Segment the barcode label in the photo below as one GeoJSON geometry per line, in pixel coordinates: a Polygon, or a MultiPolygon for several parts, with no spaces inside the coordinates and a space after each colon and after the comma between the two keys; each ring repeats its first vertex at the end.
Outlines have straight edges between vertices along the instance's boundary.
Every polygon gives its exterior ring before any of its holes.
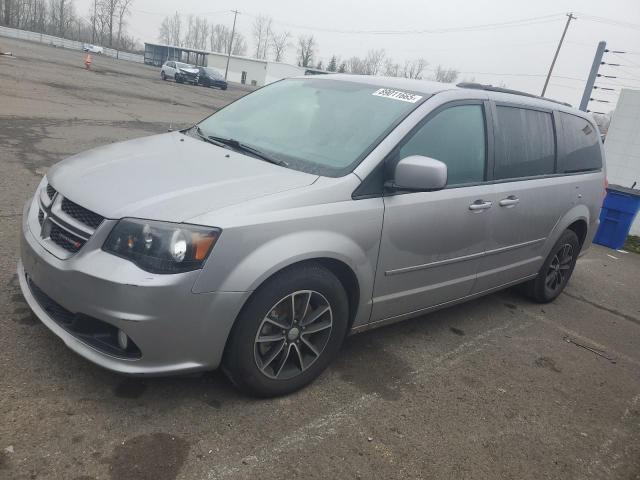
{"type": "Polygon", "coordinates": [[[409,93],[386,88],[382,88],[373,93],[372,95],[377,96],[389,98],[406,102],[411,103],[415,103],[424,97],[409,93]]]}

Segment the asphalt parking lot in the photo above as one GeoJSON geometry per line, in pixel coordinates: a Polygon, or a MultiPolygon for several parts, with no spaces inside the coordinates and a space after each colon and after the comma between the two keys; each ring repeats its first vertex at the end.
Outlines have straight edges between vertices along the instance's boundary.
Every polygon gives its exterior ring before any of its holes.
{"type": "Polygon", "coordinates": [[[349,337],[338,361],[311,386],[293,395],[273,400],[255,400],[239,395],[221,373],[147,379],[127,378],[99,369],[71,352],[30,313],[21,295],[15,275],[22,207],[49,166],[65,157],[102,144],[176,129],[191,124],[248,91],[233,85],[226,92],[160,81],[159,69],[95,55],[93,72],[84,71],[82,53],[0,38],[0,47],[13,51],[17,58],[0,58],[0,388],[0,479],[106,479],[119,480],[335,478],[556,479],[640,479],[640,256],[596,247],[580,260],[567,290],[554,303],[540,307],[510,290],[400,324],[349,337]]]}

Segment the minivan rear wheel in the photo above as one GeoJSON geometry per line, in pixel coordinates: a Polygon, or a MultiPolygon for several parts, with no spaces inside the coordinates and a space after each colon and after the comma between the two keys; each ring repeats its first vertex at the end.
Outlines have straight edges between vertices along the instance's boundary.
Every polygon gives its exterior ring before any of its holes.
{"type": "Polygon", "coordinates": [[[547,303],[552,301],[559,296],[567,284],[571,276],[575,266],[580,249],[580,244],[576,233],[571,230],[566,230],[555,244],[540,270],[537,277],[524,285],[526,294],[538,303],[547,303]]]}
{"type": "Polygon", "coordinates": [[[348,299],[342,284],[332,272],[317,264],[307,264],[286,269],[265,282],[248,301],[237,319],[226,348],[223,360],[223,369],[232,382],[243,392],[260,397],[271,397],[291,393],[310,383],[327,367],[337,354],[346,334],[348,323],[348,299]]]}

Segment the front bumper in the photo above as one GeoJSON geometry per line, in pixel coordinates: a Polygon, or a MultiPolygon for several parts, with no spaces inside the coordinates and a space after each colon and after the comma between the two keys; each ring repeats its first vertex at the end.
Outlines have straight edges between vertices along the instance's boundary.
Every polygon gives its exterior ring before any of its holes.
{"type": "Polygon", "coordinates": [[[102,251],[100,247],[111,225],[102,225],[78,253],[67,259],[59,259],[43,248],[33,231],[33,225],[38,225],[32,209],[28,205],[24,211],[21,238],[21,259],[18,265],[18,277],[23,295],[36,316],[71,349],[88,360],[110,370],[133,375],[155,375],[213,369],[219,365],[227,338],[236,317],[248,296],[249,292],[220,292],[193,294],[192,288],[200,271],[171,275],[155,275],[141,270],[130,262],[102,251]],[[134,359],[111,354],[86,342],[83,338],[66,329],[40,304],[41,292],[69,312],[97,319],[124,331],[139,348],[142,355],[134,359]],[[30,285],[35,285],[40,292],[36,296],[30,285]]]}
{"type": "Polygon", "coordinates": [[[199,76],[182,72],[178,74],[184,82],[198,83],[199,76]]]}

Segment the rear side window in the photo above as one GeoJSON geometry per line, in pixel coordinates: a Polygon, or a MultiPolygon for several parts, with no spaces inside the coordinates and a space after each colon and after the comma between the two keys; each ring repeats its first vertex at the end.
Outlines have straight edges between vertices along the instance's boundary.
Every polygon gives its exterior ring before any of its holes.
{"type": "Polygon", "coordinates": [[[602,162],[601,153],[598,136],[598,132],[594,126],[586,120],[577,116],[560,112],[559,113],[562,125],[565,150],[566,156],[560,161],[560,173],[568,173],[595,170],[599,170],[602,166],[602,162]]]}
{"type": "Polygon", "coordinates": [[[448,176],[447,185],[455,185],[480,182],[484,181],[486,151],[485,144],[485,126],[483,109],[482,105],[461,105],[451,107],[438,113],[418,130],[399,150],[398,160],[413,155],[420,155],[430,157],[443,162],[447,165],[448,176]]]}
{"type": "Polygon", "coordinates": [[[543,175],[554,173],[556,153],[552,114],[544,112],[514,107],[497,106],[497,129],[495,137],[495,155],[494,178],[498,180],[543,175]]]}

